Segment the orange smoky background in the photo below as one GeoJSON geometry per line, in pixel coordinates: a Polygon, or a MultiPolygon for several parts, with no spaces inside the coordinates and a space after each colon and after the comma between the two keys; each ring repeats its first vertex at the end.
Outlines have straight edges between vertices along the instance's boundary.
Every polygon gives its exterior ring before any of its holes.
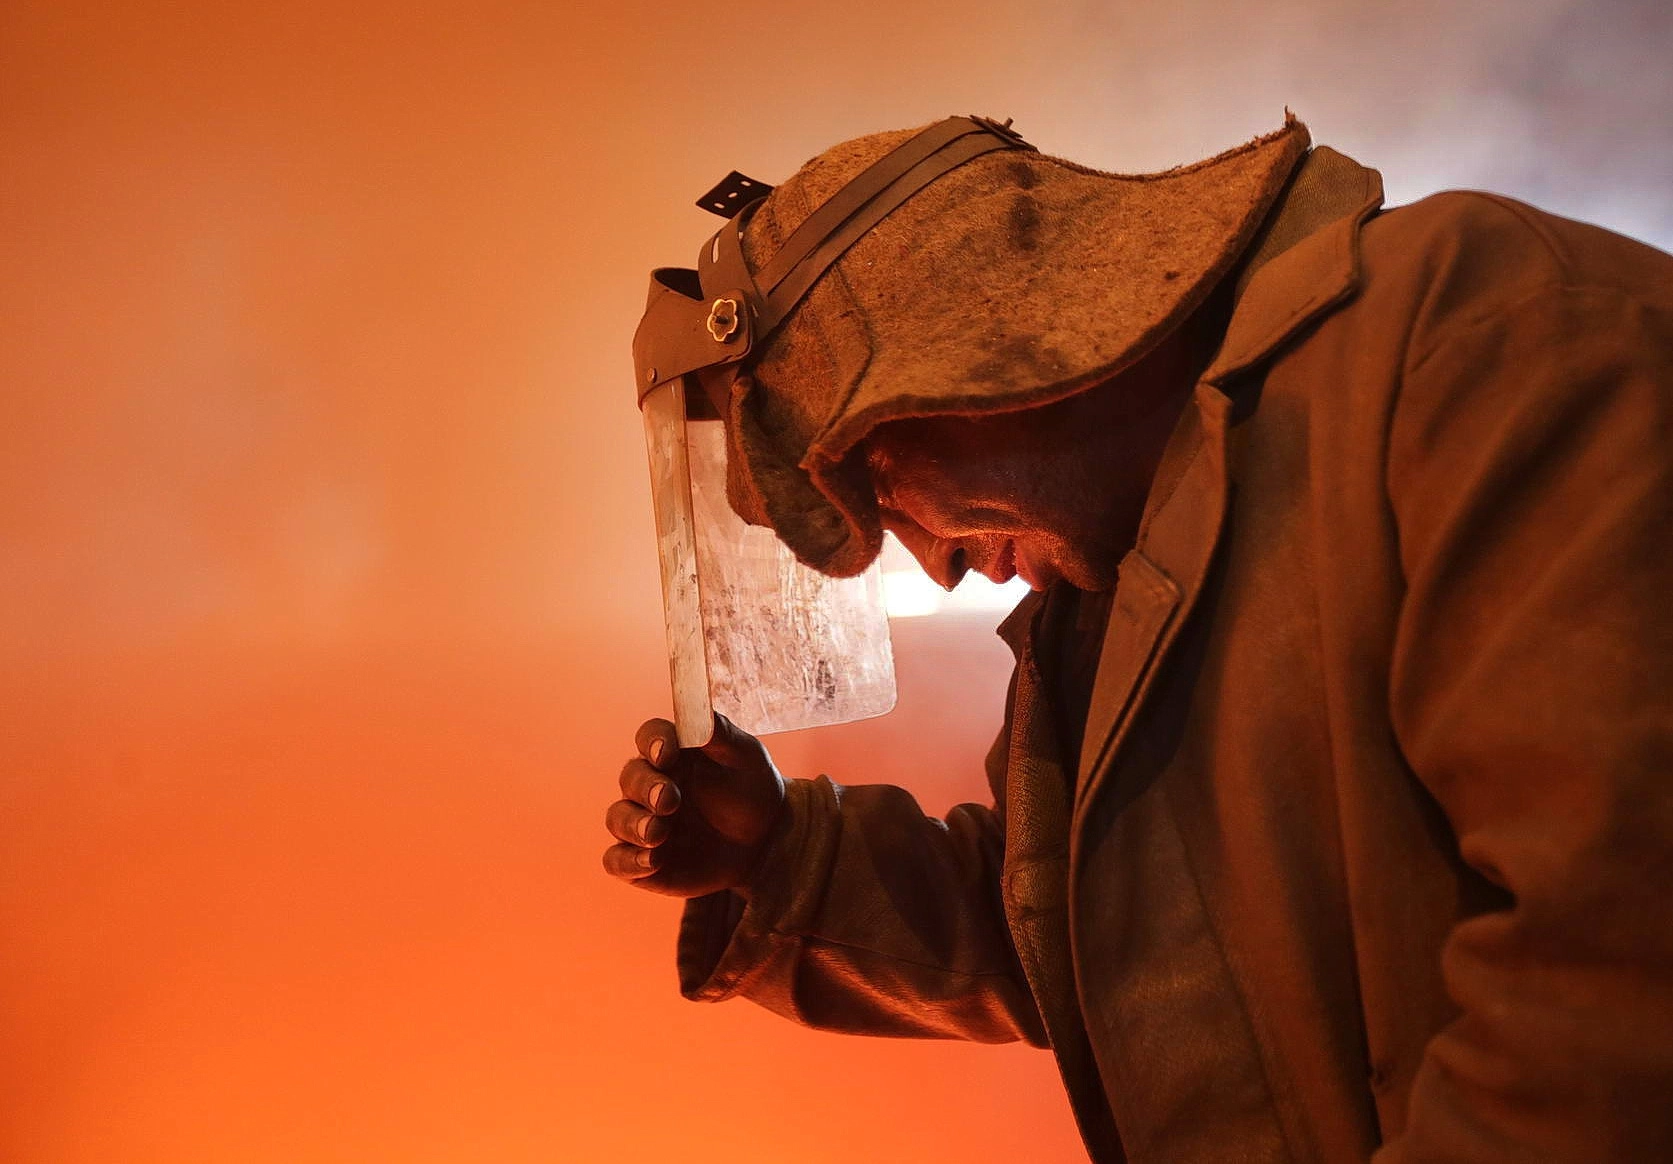
{"type": "MultiPolygon", "coordinates": [[[[1325,140],[1385,170],[1395,202],[1449,185],[1489,186],[1650,239],[1672,241],[1670,13],[1663,3],[1521,2],[1064,4],[884,0],[754,7],[691,3],[90,3],[11,0],[0,14],[0,1047],[0,1159],[26,1164],[350,1161],[1011,1161],[1079,1158],[1049,1057],[1034,1050],[839,1038],[796,1029],[744,1003],[698,1008],[677,998],[671,958],[677,905],[611,884],[600,871],[601,816],[638,720],[668,708],[654,541],[627,347],[651,265],[687,263],[712,223],[690,201],[732,166],[773,181],[836,139],[968,111],[1010,118],[1044,149],[1108,168],[1152,169],[1198,158],[1278,125],[1287,103],[1325,140]]],[[[998,719],[1008,660],[985,615],[899,621],[902,707],[882,721],[768,740],[788,773],[905,783],[934,811],[984,794],[979,761],[998,719]]]]}

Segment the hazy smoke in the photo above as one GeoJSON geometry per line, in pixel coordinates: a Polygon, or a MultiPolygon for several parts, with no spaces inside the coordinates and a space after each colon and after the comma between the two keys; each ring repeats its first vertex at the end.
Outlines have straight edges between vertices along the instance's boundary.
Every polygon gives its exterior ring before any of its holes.
{"type": "Polygon", "coordinates": [[[1533,201],[1615,225],[1667,248],[1673,247],[1673,6],[1662,0],[1615,0],[1611,3],[1564,4],[1521,58],[1495,63],[1485,76],[1526,119],[1525,150],[1502,159],[1508,183],[1533,201]]]}
{"type": "Polygon", "coordinates": [[[1673,5],[1663,0],[1412,0],[1395,6],[1335,0],[1279,0],[1232,9],[1212,0],[1181,0],[1165,8],[1099,1],[1058,16],[1043,44],[1053,64],[1032,80],[1039,98],[1024,129],[1044,119],[1056,137],[1068,130],[1061,151],[1119,169],[1172,164],[1199,157],[1275,125],[1286,104],[1311,124],[1316,137],[1384,171],[1391,204],[1446,188],[1489,188],[1673,248],[1673,5]]]}

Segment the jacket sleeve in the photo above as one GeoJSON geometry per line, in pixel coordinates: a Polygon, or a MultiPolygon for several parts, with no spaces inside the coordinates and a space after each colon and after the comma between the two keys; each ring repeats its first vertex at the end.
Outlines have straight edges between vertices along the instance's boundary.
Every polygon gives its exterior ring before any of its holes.
{"type": "Polygon", "coordinates": [[[1389,432],[1388,483],[1408,589],[1396,635],[1390,694],[1395,729],[1402,752],[1451,820],[1463,859],[1506,892],[1505,905],[1458,923],[1443,946],[1441,974],[1460,1015],[1429,1042],[1415,1075],[1403,1131],[1380,1150],[1376,1164],[1427,1161],[1673,1160],[1673,422],[1673,313],[1668,297],[1597,286],[1542,287],[1413,345],[1389,432]]]}
{"type": "MultiPolygon", "coordinates": [[[[749,901],[727,890],[687,903],[679,936],[678,962],[682,994],[708,1002],[741,995],[803,1025],[849,1033],[1045,1043],[1039,1017],[1012,947],[999,892],[1004,828],[996,810],[972,804],[955,806],[943,821],[926,815],[907,791],[886,785],[842,786],[824,778],[789,783],[784,824],[752,882],[749,901]]],[[[994,751],[1003,756],[1004,733],[994,751]]]]}

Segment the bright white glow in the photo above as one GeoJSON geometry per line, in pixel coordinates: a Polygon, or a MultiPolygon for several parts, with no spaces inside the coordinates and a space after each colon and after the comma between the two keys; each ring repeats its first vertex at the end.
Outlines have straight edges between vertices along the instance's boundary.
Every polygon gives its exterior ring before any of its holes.
{"type": "Polygon", "coordinates": [[[969,575],[951,594],[947,594],[943,606],[943,611],[997,612],[1008,613],[1029,591],[1028,585],[1018,577],[999,586],[979,575],[969,575]]]}
{"type": "Polygon", "coordinates": [[[915,568],[904,570],[891,570],[883,573],[882,580],[886,611],[889,618],[904,618],[930,616],[939,612],[949,595],[923,573],[915,568]]]}
{"type": "Polygon", "coordinates": [[[925,617],[943,613],[1007,613],[1028,591],[1027,585],[1019,579],[997,586],[973,571],[951,592],[945,591],[924,573],[906,549],[892,536],[886,536],[880,560],[886,610],[889,618],[925,617]]]}

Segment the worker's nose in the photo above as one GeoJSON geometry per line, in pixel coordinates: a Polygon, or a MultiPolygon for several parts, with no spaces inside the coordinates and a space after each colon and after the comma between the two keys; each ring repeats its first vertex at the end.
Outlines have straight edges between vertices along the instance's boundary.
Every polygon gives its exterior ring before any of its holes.
{"type": "Polygon", "coordinates": [[[913,556],[927,575],[945,589],[952,590],[968,570],[968,556],[963,546],[956,541],[936,538],[920,528],[891,522],[888,527],[913,556]]]}
{"type": "Polygon", "coordinates": [[[962,546],[952,543],[937,541],[932,554],[933,565],[926,563],[923,567],[937,583],[950,592],[955,588],[968,570],[967,553],[962,546]]]}

